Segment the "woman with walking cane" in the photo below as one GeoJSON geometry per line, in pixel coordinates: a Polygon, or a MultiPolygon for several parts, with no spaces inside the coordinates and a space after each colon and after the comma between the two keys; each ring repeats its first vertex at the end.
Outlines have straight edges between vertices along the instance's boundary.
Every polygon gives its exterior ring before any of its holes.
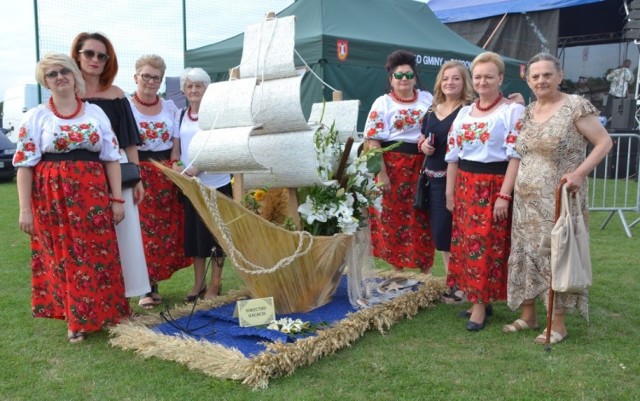
{"type": "MultiPolygon", "coordinates": [[[[514,322],[503,327],[504,332],[513,333],[525,330],[537,330],[539,326],[536,318],[535,301],[539,296],[547,303],[549,299],[551,269],[549,257],[538,254],[538,247],[543,237],[550,234],[554,225],[555,187],[564,178],[568,190],[580,198],[586,223],[588,212],[586,177],[604,157],[613,145],[606,131],[598,121],[596,108],[580,96],[563,94],[558,89],[563,77],[559,61],[549,54],[539,53],[528,62],[527,81],[537,100],[526,108],[520,133],[514,148],[522,158],[515,182],[512,230],[512,238],[507,291],[508,305],[512,310],[521,309],[521,317],[514,322]],[[589,156],[585,158],[586,145],[589,141],[594,147],[589,156]]],[[[588,320],[588,290],[578,293],[556,293],[549,342],[554,345],[567,337],[564,314],[576,310],[588,320]]],[[[547,335],[546,330],[534,340],[539,344],[545,344],[547,335]]]]}

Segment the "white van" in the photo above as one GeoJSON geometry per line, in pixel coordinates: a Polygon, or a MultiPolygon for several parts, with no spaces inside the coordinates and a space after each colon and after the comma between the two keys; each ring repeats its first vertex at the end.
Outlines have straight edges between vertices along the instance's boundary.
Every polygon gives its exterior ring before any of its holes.
{"type": "Polygon", "coordinates": [[[8,131],[7,135],[12,142],[17,142],[18,127],[25,112],[39,104],[36,84],[25,84],[6,89],[4,95],[4,101],[2,121],[3,127],[8,131]]]}

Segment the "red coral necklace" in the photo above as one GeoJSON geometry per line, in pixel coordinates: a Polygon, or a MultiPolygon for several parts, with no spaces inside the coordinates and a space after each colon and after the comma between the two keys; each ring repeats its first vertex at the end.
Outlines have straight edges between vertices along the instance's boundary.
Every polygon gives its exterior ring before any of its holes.
{"type": "Polygon", "coordinates": [[[68,115],[64,115],[59,112],[56,107],[52,97],[49,98],[49,106],[51,110],[55,116],[61,119],[71,119],[77,116],[80,112],[82,108],[82,101],[78,96],[74,96],[77,102],[77,106],[74,112],[68,115]]]}
{"type": "Polygon", "coordinates": [[[133,96],[136,101],[142,105],[147,107],[151,107],[156,105],[159,103],[160,99],[158,95],[155,96],[155,100],[151,102],[148,103],[143,101],[138,95],[137,92],[134,92],[133,96]]]}
{"type": "Polygon", "coordinates": [[[187,110],[187,115],[190,120],[196,122],[194,121],[198,121],[198,117],[193,117],[191,113],[191,106],[189,106],[187,110]]]}
{"type": "Polygon", "coordinates": [[[502,93],[499,93],[497,97],[489,106],[485,107],[481,107],[480,104],[480,99],[478,98],[475,103],[476,108],[481,111],[484,112],[489,110],[496,106],[500,101],[503,98],[502,93]]]}
{"type": "Polygon", "coordinates": [[[413,95],[411,98],[407,99],[400,98],[393,90],[390,92],[390,96],[396,101],[400,103],[413,103],[417,100],[418,96],[418,91],[414,89],[413,91],[413,95]]]}

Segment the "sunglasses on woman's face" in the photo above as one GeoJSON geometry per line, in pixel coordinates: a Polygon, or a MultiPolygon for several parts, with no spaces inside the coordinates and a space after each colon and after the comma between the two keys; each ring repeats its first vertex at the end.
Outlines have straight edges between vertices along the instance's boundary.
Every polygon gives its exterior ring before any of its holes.
{"type": "Polygon", "coordinates": [[[49,79],[57,79],[59,73],[62,77],[63,76],[69,75],[72,71],[69,69],[65,67],[66,68],[63,68],[58,71],[51,71],[45,74],[45,77],[49,79]]]}
{"type": "Polygon", "coordinates": [[[414,72],[410,71],[406,72],[397,72],[393,73],[393,76],[398,80],[402,80],[404,76],[405,77],[409,80],[414,78],[415,75],[414,72]]]}
{"type": "Polygon", "coordinates": [[[109,55],[105,53],[99,52],[89,49],[85,49],[79,51],[85,58],[89,60],[93,59],[96,55],[99,62],[105,62],[109,59],[109,55]]]}

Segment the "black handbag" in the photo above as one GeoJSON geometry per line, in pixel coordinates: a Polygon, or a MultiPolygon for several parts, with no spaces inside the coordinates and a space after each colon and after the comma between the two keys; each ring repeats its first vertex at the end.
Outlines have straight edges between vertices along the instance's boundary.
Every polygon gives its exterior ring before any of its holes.
{"type": "MultiPolygon", "coordinates": [[[[429,178],[425,172],[427,159],[425,158],[422,166],[420,172],[414,197],[413,208],[424,211],[428,211],[429,205],[429,178]]],[[[432,112],[431,107],[427,112],[427,117],[424,122],[428,124],[428,122],[432,112]]]]}
{"type": "Polygon", "coordinates": [[[134,187],[137,183],[141,181],[140,169],[138,165],[131,162],[130,162],[120,164],[121,170],[121,174],[122,188],[129,188],[134,187]]]}
{"type": "Polygon", "coordinates": [[[423,172],[425,170],[421,170],[419,177],[417,186],[414,198],[413,208],[424,211],[428,211],[429,205],[429,187],[430,183],[427,174],[423,172]]]}

